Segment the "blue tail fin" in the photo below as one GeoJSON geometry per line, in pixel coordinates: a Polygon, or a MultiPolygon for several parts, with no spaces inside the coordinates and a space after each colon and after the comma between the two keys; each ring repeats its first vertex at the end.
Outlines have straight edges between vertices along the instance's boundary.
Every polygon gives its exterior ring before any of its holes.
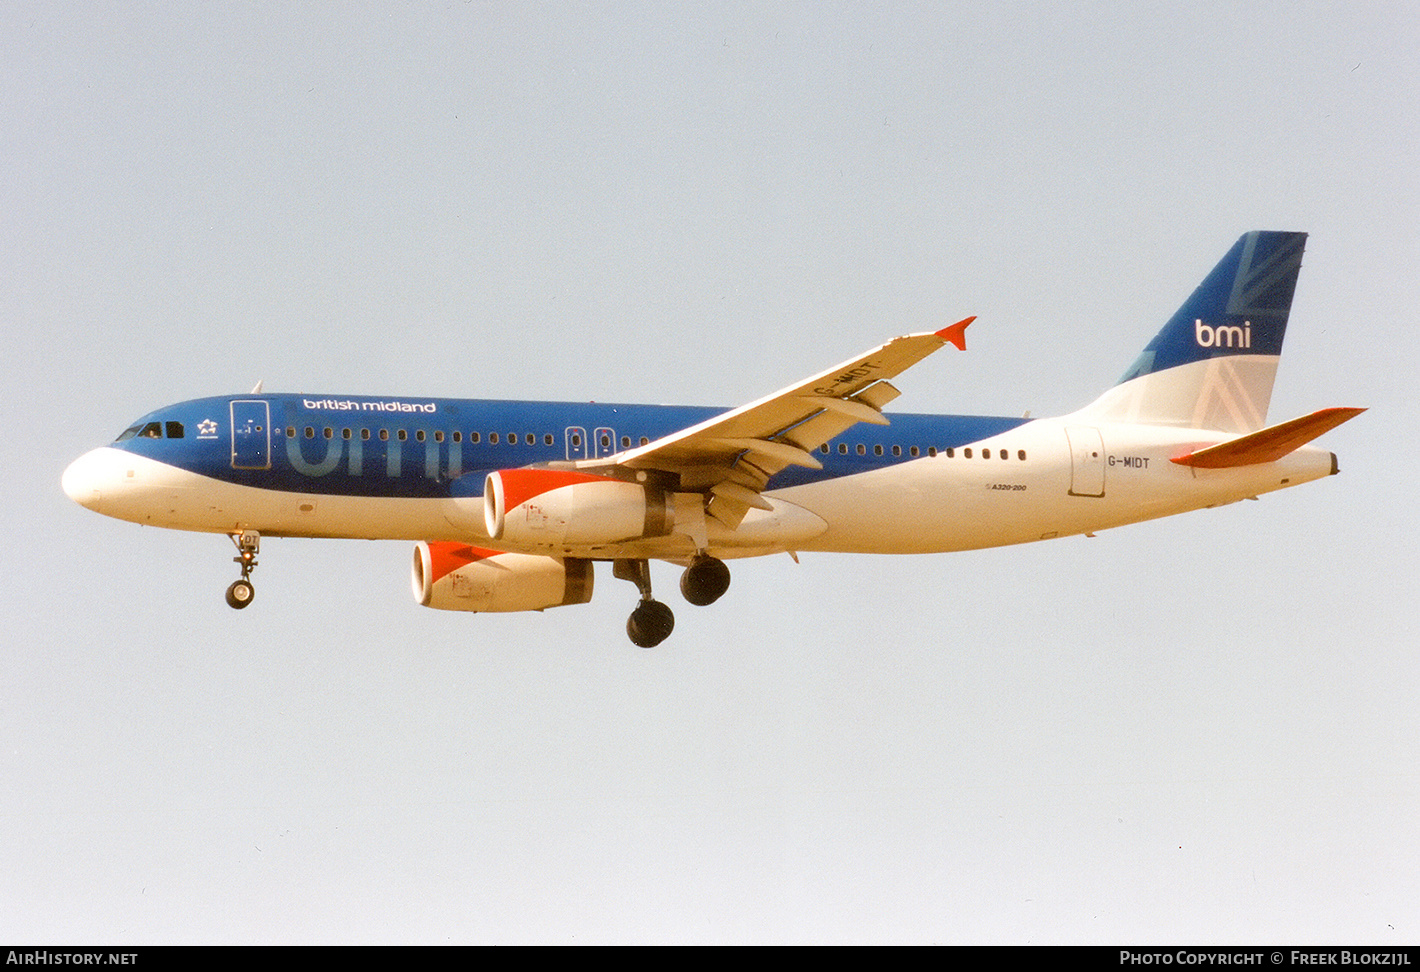
{"type": "Polygon", "coordinates": [[[1244,234],[1142,352],[1117,385],[1084,411],[1115,420],[1214,429],[1231,432],[1248,432],[1263,428],[1306,240],[1305,233],[1256,231],[1244,234]]]}

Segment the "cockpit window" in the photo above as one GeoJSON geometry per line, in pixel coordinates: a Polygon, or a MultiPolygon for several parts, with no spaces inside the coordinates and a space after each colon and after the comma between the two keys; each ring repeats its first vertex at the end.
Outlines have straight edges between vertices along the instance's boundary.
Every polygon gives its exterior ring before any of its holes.
{"type": "Polygon", "coordinates": [[[143,424],[135,425],[127,429],[118,436],[116,441],[120,442],[137,437],[146,438],[173,438],[180,439],[184,437],[185,431],[183,423],[175,421],[160,422],[154,421],[143,424]]]}

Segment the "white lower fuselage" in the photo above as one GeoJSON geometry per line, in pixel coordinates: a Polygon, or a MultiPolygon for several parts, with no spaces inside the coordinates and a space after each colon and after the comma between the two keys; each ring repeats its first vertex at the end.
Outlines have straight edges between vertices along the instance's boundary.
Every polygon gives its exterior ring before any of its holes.
{"type": "MultiPolygon", "coordinates": [[[[1307,446],[1273,462],[1222,469],[1189,468],[1169,460],[1193,449],[1230,438],[1217,432],[1144,425],[1085,425],[1067,418],[1029,421],[1001,434],[930,456],[764,493],[774,511],[752,510],[734,530],[706,517],[700,522],[711,554],[725,559],[789,551],[825,551],[892,554],[945,552],[1021,543],[1084,533],[1231,502],[1327,476],[1335,470],[1332,454],[1307,446]]],[[[105,447],[85,455],[65,475],[65,489],[77,502],[106,515],[154,526],[229,534],[250,530],[268,536],[457,541],[487,546],[482,497],[411,498],[296,491],[225,482],[119,448],[105,447]]],[[[525,552],[600,559],[631,557],[682,560],[698,552],[694,529],[659,537],[585,546],[496,546],[525,552]]],[[[700,497],[686,492],[676,499],[678,509],[699,509],[700,497]]]]}

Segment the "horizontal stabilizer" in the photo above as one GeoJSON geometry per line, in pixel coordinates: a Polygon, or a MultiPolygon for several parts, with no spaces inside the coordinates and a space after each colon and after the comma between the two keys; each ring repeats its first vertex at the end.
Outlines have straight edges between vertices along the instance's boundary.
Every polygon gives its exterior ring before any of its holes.
{"type": "Polygon", "coordinates": [[[1276,461],[1321,435],[1363,412],[1365,408],[1335,407],[1320,410],[1311,414],[1254,432],[1233,440],[1197,450],[1171,460],[1177,464],[1198,468],[1228,468],[1276,461]]]}

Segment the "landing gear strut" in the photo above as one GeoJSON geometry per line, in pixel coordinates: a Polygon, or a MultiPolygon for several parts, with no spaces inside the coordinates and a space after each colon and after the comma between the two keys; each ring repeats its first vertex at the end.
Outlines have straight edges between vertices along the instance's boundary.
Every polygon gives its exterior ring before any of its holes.
{"type": "Polygon", "coordinates": [[[650,648],[659,644],[671,634],[674,626],[674,615],[670,608],[652,598],[648,560],[614,560],[613,565],[613,574],[616,578],[631,581],[636,584],[641,596],[640,602],[627,620],[627,634],[631,641],[639,647],[650,648]]]}
{"type": "Polygon", "coordinates": [[[242,609],[249,605],[254,597],[254,587],[250,580],[250,575],[257,565],[256,556],[259,552],[260,535],[254,531],[244,531],[229,535],[238,551],[238,556],[233,558],[233,562],[240,564],[242,577],[228,587],[226,593],[226,601],[233,609],[242,609]]]}

